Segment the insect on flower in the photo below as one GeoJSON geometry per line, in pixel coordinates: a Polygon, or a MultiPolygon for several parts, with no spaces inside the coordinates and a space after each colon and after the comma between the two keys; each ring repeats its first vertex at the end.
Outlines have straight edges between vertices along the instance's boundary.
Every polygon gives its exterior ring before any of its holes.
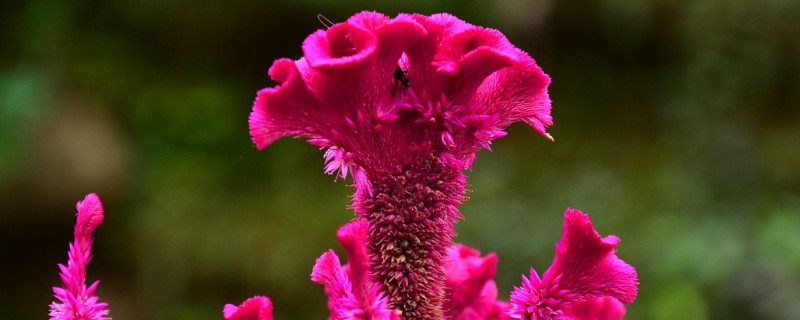
{"type": "Polygon", "coordinates": [[[406,76],[408,72],[408,70],[407,69],[403,69],[399,66],[398,66],[393,75],[395,81],[395,85],[396,85],[398,81],[400,83],[407,88],[411,88],[411,84],[410,82],[406,76]]]}

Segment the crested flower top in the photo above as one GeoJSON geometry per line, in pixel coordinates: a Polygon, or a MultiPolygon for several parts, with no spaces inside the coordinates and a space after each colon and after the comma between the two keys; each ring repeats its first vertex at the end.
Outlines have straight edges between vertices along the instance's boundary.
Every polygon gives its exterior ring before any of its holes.
{"type": "Polygon", "coordinates": [[[282,136],[306,137],[310,143],[326,149],[326,172],[344,177],[351,171],[358,186],[369,187],[368,175],[375,170],[405,165],[414,157],[436,156],[459,168],[470,168],[475,152],[490,145],[491,141],[506,134],[502,129],[515,122],[524,121],[549,138],[544,127],[551,125],[550,102],[546,89],[550,81],[528,54],[515,47],[497,30],[471,25],[449,14],[438,14],[430,16],[401,14],[393,19],[375,12],[360,12],[344,22],[313,33],[303,43],[304,58],[276,60],[268,72],[280,85],[259,91],[249,118],[250,134],[258,148],[264,148],[282,136]]]}
{"type": "Polygon", "coordinates": [[[58,264],[61,271],[60,275],[64,287],[52,287],[56,297],[60,302],[55,302],[50,305],[50,320],[110,320],[111,318],[105,316],[110,312],[106,309],[107,303],[98,302],[98,298],[93,295],[100,280],[94,282],[87,288],[85,283],[86,277],[86,266],[91,259],[92,232],[101,224],[104,218],[102,205],[96,194],[88,194],[84,200],[77,203],[77,222],[74,229],[75,241],[71,243],[68,254],[69,258],[67,265],[58,264]]]}
{"type": "Polygon", "coordinates": [[[588,216],[575,209],[566,209],[562,239],[556,246],[556,253],[553,263],[541,279],[532,267],[529,278],[523,277],[523,286],[515,288],[511,295],[511,309],[509,313],[513,318],[525,320],[592,320],[619,319],[626,313],[621,303],[630,304],[636,297],[638,284],[636,271],[633,267],[617,257],[615,251],[619,238],[612,235],[602,238],[594,228],[588,216]]]}

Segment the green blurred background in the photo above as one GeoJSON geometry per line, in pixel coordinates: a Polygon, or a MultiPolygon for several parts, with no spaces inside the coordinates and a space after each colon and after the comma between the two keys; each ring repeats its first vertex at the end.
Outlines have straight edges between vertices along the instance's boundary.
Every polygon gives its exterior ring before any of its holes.
{"type": "Polygon", "coordinates": [[[13,1],[0,3],[0,273],[0,319],[46,319],[53,286],[59,284],[57,262],[64,262],[74,223],[74,203],[90,192],[98,192],[106,207],[106,221],[95,234],[94,261],[89,265],[88,280],[102,279],[98,293],[116,319],[221,319],[222,306],[260,293],[274,299],[276,319],[327,319],[324,289],[308,280],[314,260],[330,247],[340,251],[334,236],[337,227],[354,217],[347,207],[352,189],[323,174],[322,152],[299,140],[284,138],[260,153],[249,140],[247,118],[257,89],[273,85],[266,72],[275,58],[301,56],[301,42],[319,27],[317,12],[339,22],[360,10],[377,10],[393,16],[400,12],[449,12],[469,22],[502,30],[516,46],[529,52],[552,78],[553,144],[522,123],[509,127],[510,136],[495,141],[493,153],[481,151],[470,174],[471,200],[461,208],[466,219],[457,225],[458,241],[500,256],[497,280],[503,300],[531,265],[541,273],[550,265],[566,206],[589,212],[600,233],[620,236],[619,256],[638,268],[641,283],[639,298],[628,309],[628,319],[800,319],[800,18],[800,0],[686,1],[658,0],[566,1],[544,0],[453,1],[234,1],[126,0],[118,1],[13,1]]]}

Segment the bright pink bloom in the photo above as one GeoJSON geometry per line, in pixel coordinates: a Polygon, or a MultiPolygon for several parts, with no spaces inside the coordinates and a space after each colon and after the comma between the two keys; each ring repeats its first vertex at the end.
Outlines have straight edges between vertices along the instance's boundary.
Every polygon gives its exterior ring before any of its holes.
{"type": "Polygon", "coordinates": [[[238,307],[232,304],[225,304],[223,311],[224,320],[273,320],[273,306],[271,300],[267,297],[259,296],[255,296],[246,300],[238,307]]]}
{"type": "Polygon", "coordinates": [[[600,298],[596,298],[574,303],[567,311],[567,314],[576,320],[618,320],[625,316],[626,310],[621,301],[609,296],[600,298]]]}
{"type": "Polygon", "coordinates": [[[585,319],[584,315],[603,314],[603,318],[594,319],[619,319],[624,313],[624,309],[620,316],[619,307],[611,300],[600,300],[587,305],[577,304],[596,298],[610,297],[628,305],[636,298],[638,281],[635,269],[617,257],[614,251],[620,239],[613,235],[602,238],[594,228],[588,216],[575,209],[566,209],[562,241],[556,245],[556,253],[553,264],[545,273],[542,280],[532,267],[529,278],[523,277],[523,286],[515,288],[511,295],[512,309],[508,312],[512,317],[525,320],[576,319],[585,319]],[[574,316],[569,308],[578,307],[574,316]]]}
{"type": "Polygon", "coordinates": [[[491,141],[507,134],[502,130],[513,122],[525,121],[546,137],[545,127],[552,124],[547,87],[550,81],[528,54],[514,47],[499,31],[471,25],[445,13],[431,16],[401,14],[393,19],[375,12],[362,12],[343,22],[312,34],[303,42],[304,57],[298,60],[282,59],[275,61],[268,74],[282,85],[260,90],[249,119],[251,137],[260,149],[283,136],[307,137],[308,142],[326,150],[325,172],[343,177],[353,174],[356,190],[353,208],[370,222],[367,243],[371,271],[377,283],[387,292],[390,306],[401,311],[405,319],[439,319],[442,315],[445,276],[444,259],[452,243],[453,223],[462,216],[455,207],[463,202],[466,182],[463,170],[471,166],[475,153],[482,148],[489,148],[491,141]]]}
{"type": "Polygon", "coordinates": [[[457,320],[493,320],[510,319],[506,312],[509,308],[508,303],[497,301],[497,287],[493,280],[498,260],[497,256],[493,252],[482,258],[479,251],[460,244],[450,247],[448,261],[446,267],[447,273],[446,288],[446,298],[444,306],[446,319],[457,320]]]}
{"type": "Polygon", "coordinates": [[[365,220],[359,220],[348,224],[342,227],[337,234],[340,242],[345,248],[348,258],[348,265],[343,268],[337,255],[331,249],[318,258],[311,275],[312,281],[325,285],[325,293],[329,296],[328,306],[332,313],[329,319],[334,320],[400,320],[399,314],[387,306],[388,301],[379,292],[379,288],[369,281],[369,277],[365,244],[367,226],[365,220]]]}
{"type": "Polygon", "coordinates": [[[393,19],[374,12],[362,12],[326,30],[318,30],[307,38],[302,47],[305,56],[299,60],[277,59],[268,74],[282,85],[259,91],[249,121],[252,139],[261,150],[284,135],[308,138],[310,143],[328,149],[326,173],[338,172],[344,177],[349,172],[364,172],[366,180],[372,178],[374,171],[407,164],[410,153],[431,154],[469,166],[476,150],[490,145],[491,140],[504,136],[503,128],[516,121],[525,121],[546,136],[545,127],[551,125],[550,104],[546,89],[550,81],[528,54],[516,48],[497,30],[474,26],[447,14],[429,16],[402,14],[393,19]]]}
{"type": "Polygon", "coordinates": [[[88,194],[84,200],[77,203],[77,222],[74,229],[75,242],[70,243],[68,265],[58,264],[63,287],[53,287],[54,295],[61,303],[54,302],[50,306],[50,320],[106,320],[111,318],[106,316],[109,312],[106,303],[99,302],[94,293],[100,280],[96,281],[87,288],[85,284],[86,278],[86,266],[91,259],[92,232],[102,223],[104,218],[102,205],[96,194],[88,194]]]}

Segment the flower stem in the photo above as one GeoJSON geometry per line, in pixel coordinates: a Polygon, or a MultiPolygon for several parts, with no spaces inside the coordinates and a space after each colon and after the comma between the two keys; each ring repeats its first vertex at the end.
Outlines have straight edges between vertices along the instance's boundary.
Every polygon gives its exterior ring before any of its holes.
{"type": "Polygon", "coordinates": [[[453,225],[461,216],[456,207],[464,201],[466,179],[461,168],[448,165],[433,153],[420,157],[414,157],[410,164],[396,168],[390,172],[379,172],[371,176],[372,194],[365,192],[357,192],[354,203],[355,210],[362,214],[369,222],[367,245],[370,256],[370,267],[373,279],[388,296],[389,305],[400,312],[403,319],[441,319],[444,294],[445,266],[448,248],[452,245],[452,238],[455,234],[453,225]]]}

